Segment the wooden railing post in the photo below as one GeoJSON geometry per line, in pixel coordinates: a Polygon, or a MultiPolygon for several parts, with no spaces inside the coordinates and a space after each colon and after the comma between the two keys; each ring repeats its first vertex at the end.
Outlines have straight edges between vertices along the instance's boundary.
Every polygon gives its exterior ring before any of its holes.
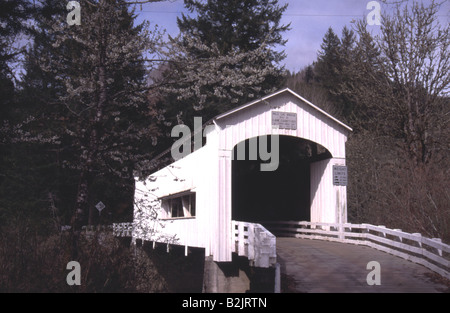
{"type": "MultiPolygon", "coordinates": [[[[434,248],[436,251],[438,255],[442,257],[443,255],[442,249],[434,248]]],[[[432,238],[432,240],[437,242],[442,243],[442,239],[438,238],[432,238]]]]}
{"type": "MultiPolygon", "coordinates": [[[[386,238],[386,232],[385,232],[382,230],[378,232],[382,233],[384,238],[386,238]]],[[[385,228],[387,227],[383,225],[379,225],[378,228],[386,229],[385,228]]]]}
{"type": "Polygon", "coordinates": [[[253,223],[252,223],[248,225],[248,259],[250,260],[254,260],[255,258],[255,248],[256,250],[255,243],[255,228],[253,223]]]}
{"type": "Polygon", "coordinates": [[[413,233],[411,234],[417,237],[417,241],[416,242],[418,247],[421,248],[422,248],[422,241],[421,239],[422,237],[421,233],[413,233]]]}
{"type": "Polygon", "coordinates": [[[238,254],[241,255],[245,255],[245,248],[244,231],[244,223],[239,223],[238,226],[238,254]]]}
{"type": "Polygon", "coordinates": [[[338,238],[343,241],[345,238],[344,232],[344,228],[342,223],[339,223],[338,230],[339,233],[338,238]]]}
{"type": "MultiPolygon", "coordinates": [[[[395,240],[399,242],[403,242],[403,238],[399,235],[399,236],[394,237],[394,241],[395,240]]],[[[393,229],[393,230],[398,232],[402,232],[402,230],[400,229],[393,229]]]]}

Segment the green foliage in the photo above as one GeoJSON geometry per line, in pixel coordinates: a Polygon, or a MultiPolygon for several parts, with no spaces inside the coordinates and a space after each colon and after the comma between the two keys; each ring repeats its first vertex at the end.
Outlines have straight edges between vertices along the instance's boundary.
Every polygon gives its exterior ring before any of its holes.
{"type": "Polygon", "coordinates": [[[185,1],[185,6],[195,16],[183,16],[177,20],[181,33],[179,38],[172,38],[172,47],[167,56],[169,60],[162,76],[166,84],[159,105],[171,125],[182,123],[192,126],[194,116],[202,116],[204,122],[217,115],[238,105],[279,88],[284,80],[284,68],[279,64],[285,57],[284,52],[278,52],[273,48],[286,44],[281,35],[289,29],[289,25],[280,25],[280,19],[287,6],[279,6],[277,1],[257,0],[242,1],[230,0],[228,1],[185,1]]]}
{"type": "Polygon", "coordinates": [[[328,96],[328,100],[334,103],[335,109],[344,121],[349,122],[354,113],[355,107],[354,99],[343,91],[354,89],[355,80],[353,76],[353,72],[348,69],[354,61],[357,52],[356,45],[356,37],[353,31],[345,26],[342,31],[341,39],[329,28],[323,39],[321,49],[318,54],[318,60],[314,63],[315,79],[318,83],[326,92],[328,96]]]}
{"type": "Polygon", "coordinates": [[[318,53],[318,59],[315,65],[316,75],[317,80],[323,85],[323,87],[330,91],[335,86],[337,75],[339,71],[341,66],[341,62],[339,50],[340,50],[341,42],[339,38],[330,27],[324,37],[321,45],[321,49],[318,53]]]}
{"type": "MultiPolygon", "coordinates": [[[[206,2],[193,0],[185,0],[185,7],[192,13],[197,13],[195,18],[183,15],[176,19],[181,32],[190,37],[198,36],[203,44],[210,46],[216,44],[220,54],[224,55],[234,50],[245,51],[255,50],[262,45],[265,45],[272,48],[278,45],[283,45],[287,42],[282,37],[282,33],[289,29],[289,25],[280,25],[280,21],[283,13],[287,8],[287,4],[281,7],[277,3],[277,1],[261,0],[243,0],[245,1],[233,0],[221,1],[215,0],[206,2]]],[[[284,53],[271,50],[269,61],[279,62],[285,57],[284,53]]]]}

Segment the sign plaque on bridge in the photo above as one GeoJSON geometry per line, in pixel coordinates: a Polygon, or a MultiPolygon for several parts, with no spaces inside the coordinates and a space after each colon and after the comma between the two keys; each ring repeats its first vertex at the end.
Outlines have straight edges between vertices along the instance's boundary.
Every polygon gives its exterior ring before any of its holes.
{"type": "Polygon", "coordinates": [[[338,186],[347,186],[347,166],[335,165],[333,165],[333,185],[338,186]]]}
{"type": "Polygon", "coordinates": [[[295,113],[284,112],[272,111],[272,127],[276,126],[280,129],[287,129],[296,130],[297,128],[297,114],[295,113]]]}

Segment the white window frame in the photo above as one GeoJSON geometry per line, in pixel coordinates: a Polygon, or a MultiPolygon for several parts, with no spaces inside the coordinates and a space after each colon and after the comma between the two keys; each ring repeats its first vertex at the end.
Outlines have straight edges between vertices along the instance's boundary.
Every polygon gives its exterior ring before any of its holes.
{"type": "Polygon", "coordinates": [[[188,191],[182,192],[168,196],[160,198],[161,202],[161,207],[163,208],[165,217],[164,219],[171,219],[196,218],[196,193],[190,190],[188,191]],[[176,213],[174,217],[174,209],[176,209],[173,205],[180,203],[181,201],[181,211],[177,209],[178,213],[182,212],[182,216],[178,216],[176,213]]]}

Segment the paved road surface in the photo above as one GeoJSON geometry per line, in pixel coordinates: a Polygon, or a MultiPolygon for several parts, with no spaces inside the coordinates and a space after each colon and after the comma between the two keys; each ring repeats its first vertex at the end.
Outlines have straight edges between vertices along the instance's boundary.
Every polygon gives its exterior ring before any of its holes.
{"type": "Polygon", "coordinates": [[[277,247],[278,261],[281,266],[281,273],[287,275],[286,279],[291,282],[291,292],[302,292],[315,293],[328,292],[332,293],[367,292],[379,292],[388,293],[397,292],[408,293],[419,292],[424,293],[449,292],[448,287],[432,279],[428,273],[434,273],[422,266],[372,248],[360,246],[316,240],[289,238],[277,238],[277,247]],[[381,285],[369,286],[366,281],[367,275],[372,271],[365,269],[369,261],[376,261],[380,263],[381,271],[381,285]]]}

